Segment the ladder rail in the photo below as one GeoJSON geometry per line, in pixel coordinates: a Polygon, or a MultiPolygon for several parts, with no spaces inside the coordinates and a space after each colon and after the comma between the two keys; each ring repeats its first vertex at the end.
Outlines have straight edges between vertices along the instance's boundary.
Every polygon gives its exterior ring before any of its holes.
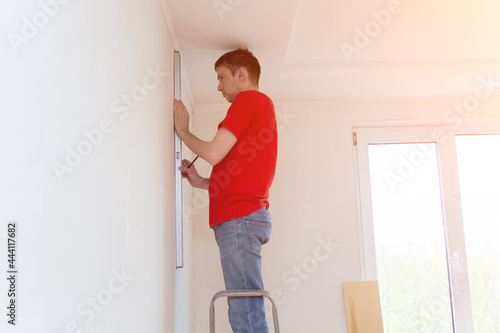
{"type": "Polygon", "coordinates": [[[215,301],[220,298],[223,297],[265,297],[271,301],[272,307],[273,318],[274,328],[275,333],[280,333],[279,326],[277,309],[275,301],[272,295],[268,292],[264,290],[223,290],[216,293],[213,297],[211,301],[210,308],[210,333],[215,333],[215,301]]]}

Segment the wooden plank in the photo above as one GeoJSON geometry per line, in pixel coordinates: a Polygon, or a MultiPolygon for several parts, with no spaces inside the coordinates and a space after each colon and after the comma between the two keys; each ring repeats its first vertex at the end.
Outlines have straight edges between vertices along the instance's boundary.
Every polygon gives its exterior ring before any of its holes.
{"type": "Polygon", "coordinates": [[[380,299],[378,285],[378,281],[347,281],[343,283],[344,301],[346,318],[347,330],[348,333],[383,333],[383,326],[380,299]]]}

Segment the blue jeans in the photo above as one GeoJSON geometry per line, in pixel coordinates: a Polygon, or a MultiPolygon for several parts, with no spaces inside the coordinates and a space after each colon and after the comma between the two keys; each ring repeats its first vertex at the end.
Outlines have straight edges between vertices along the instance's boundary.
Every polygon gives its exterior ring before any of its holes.
{"type": "MultiPolygon", "coordinates": [[[[270,213],[267,208],[262,208],[248,215],[227,221],[212,228],[219,248],[226,290],[264,289],[261,265],[261,247],[269,241],[272,229],[270,213]]],[[[263,297],[250,297],[246,298],[228,298],[229,307],[228,314],[233,333],[268,333],[269,329],[266,321],[263,297]]]]}

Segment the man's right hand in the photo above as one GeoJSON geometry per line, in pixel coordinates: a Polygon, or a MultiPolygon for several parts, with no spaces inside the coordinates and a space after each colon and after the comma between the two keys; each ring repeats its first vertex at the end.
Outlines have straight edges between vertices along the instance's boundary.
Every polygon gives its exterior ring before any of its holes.
{"type": "Polygon", "coordinates": [[[182,161],[182,165],[178,168],[181,172],[182,177],[187,179],[190,184],[194,187],[208,190],[209,180],[209,179],[201,177],[197,171],[195,165],[193,164],[189,169],[188,167],[191,162],[185,159],[182,161]]]}

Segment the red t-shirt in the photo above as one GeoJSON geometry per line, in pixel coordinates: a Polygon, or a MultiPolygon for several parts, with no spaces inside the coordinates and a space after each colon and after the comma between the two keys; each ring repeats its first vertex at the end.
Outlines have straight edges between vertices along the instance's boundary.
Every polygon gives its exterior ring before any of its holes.
{"type": "Polygon", "coordinates": [[[277,155],[277,130],[274,106],[270,98],[263,93],[253,90],[241,91],[235,98],[230,107],[225,118],[218,127],[223,126],[232,132],[238,140],[223,160],[213,167],[210,179],[209,188],[210,205],[209,216],[210,228],[231,219],[244,216],[268,205],[269,190],[274,179],[277,155]]]}

